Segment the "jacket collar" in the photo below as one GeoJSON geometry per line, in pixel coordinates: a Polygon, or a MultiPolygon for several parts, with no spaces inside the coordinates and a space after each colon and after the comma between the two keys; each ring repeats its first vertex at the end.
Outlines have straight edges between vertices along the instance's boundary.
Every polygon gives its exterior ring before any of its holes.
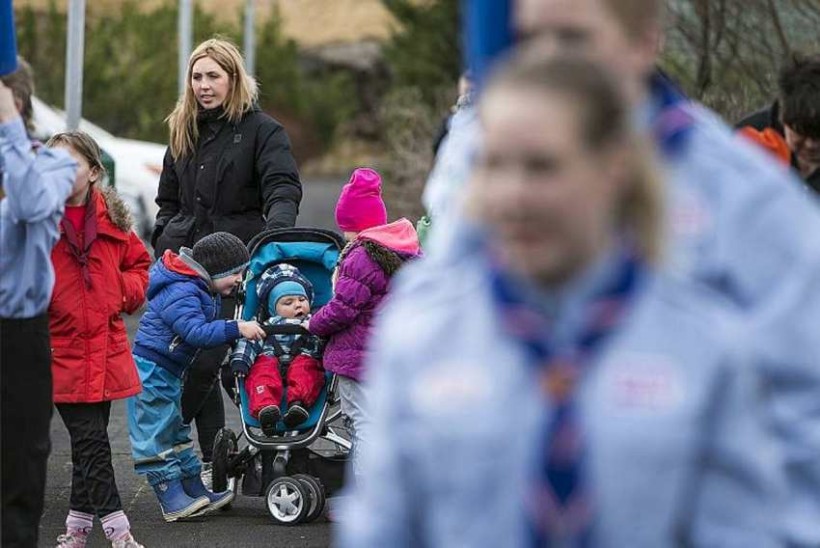
{"type": "Polygon", "coordinates": [[[213,281],[208,273],[203,266],[193,259],[192,253],[192,249],[185,247],[181,247],[177,257],[180,263],[189,269],[189,272],[197,276],[205,282],[212,291],[214,289],[213,281]]]}

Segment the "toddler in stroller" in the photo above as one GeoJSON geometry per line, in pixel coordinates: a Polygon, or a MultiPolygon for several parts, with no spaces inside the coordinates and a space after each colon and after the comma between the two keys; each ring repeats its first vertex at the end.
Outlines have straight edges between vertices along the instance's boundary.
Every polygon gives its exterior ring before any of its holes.
{"type": "MultiPolygon", "coordinates": [[[[273,333],[269,329],[267,338],[262,342],[246,339],[240,339],[230,359],[231,372],[237,376],[246,376],[245,387],[251,416],[259,420],[263,434],[269,437],[276,435],[276,425],[281,419],[287,429],[292,430],[309,418],[308,409],[314,404],[324,383],[324,372],[319,361],[321,357],[321,342],[317,337],[308,333],[301,334],[297,331],[273,333]],[[283,395],[283,380],[287,386],[287,410],[283,417],[279,406],[283,395]]],[[[292,264],[280,263],[269,268],[262,275],[256,289],[259,302],[258,320],[269,314],[269,319],[264,321],[263,328],[270,326],[292,326],[297,329],[305,319],[309,319],[313,293],[312,284],[292,264]]]]}
{"type": "Polygon", "coordinates": [[[215,439],[212,475],[214,489],[227,489],[245,496],[264,497],[274,523],[292,525],[311,521],[322,515],[327,495],[340,490],[351,446],[349,433],[342,420],[334,375],[323,370],[318,359],[322,350],[317,341],[301,324],[309,317],[310,309],[325,305],[332,297],[332,273],[345,242],[337,233],[311,228],[292,228],[264,232],[249,243],[251,259],[245,280],[237,297],[236,319],[256,319],[263,323],[266,336],[264,345],[244,343],[230,355],[229,363],[239,375],[231,374],[231,366],[223,369],[223,384],[238,406],[242,429],[238,433],[227,427],[219,431],[215,439]],[[259,381],[257,375],[266,370],[270,376],[259,381]],[[264,411],[275,406],[280,413],[264,411]]]}

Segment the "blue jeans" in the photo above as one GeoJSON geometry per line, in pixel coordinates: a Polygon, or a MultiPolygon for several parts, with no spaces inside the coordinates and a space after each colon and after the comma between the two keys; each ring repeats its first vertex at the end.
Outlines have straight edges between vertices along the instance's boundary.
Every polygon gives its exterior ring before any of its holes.
{"type": "Polygon", "coordinates": [[[160,483],[200,475],[201,464],[193,449],[190,425],[183,423],[181,407],[182,380],[167,370],[149,360],[134,356],[143,388],[142,392],[128,400],[129,432],[136,472],[141,475],[146,475],[150,484],[154,486],[160,483]]]}

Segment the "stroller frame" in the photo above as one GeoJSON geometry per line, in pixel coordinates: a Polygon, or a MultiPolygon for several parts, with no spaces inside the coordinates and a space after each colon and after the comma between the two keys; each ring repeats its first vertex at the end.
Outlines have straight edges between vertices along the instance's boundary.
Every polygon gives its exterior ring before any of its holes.
{"type": "MultiPolygon", "coordinates": [[[[220,430],[215,441],[213,469],[214,490],[235,489],[237,482],[244,479],[243,494],[266,497],[269,511],[277,524],[290,525],[311,521],[322,514],[326,499],[324,485],[309,472],[288,475],[294,452],[310,452],[309,446],[322,439],[335,447],[338,454],[347,457],[353,445],[330,424],[341,417],[341,412],[336,403],[336,391],[337,383],[335,375],[330,375],[323,390],[327,393],[316,423],[302,432],[295,431],[271,438],[256,434],[249,425],[240,396],[242,386],[239,379],[235,377],[233,398],[240,411],[242,430],[238,437],[228,427],[220,430]],[[255,479],[250,482],[247,474],[251,470],[256,472],[256,459],[261,459],[261,471],[258,483],[259,489],[257,494],[255,479]],[[248,444],[239,451],[239,441],[243,437],[248,444]],[[291,506],[297,509],[290,513],[291,506]],[[250,483],[250,492],[246,491],[250,483]]],[[[267,230],[253,239],[248,246],[252,257],[261,246],[274,242],[332,242],[340,252],[345,241],[336,233],[319,229],[299,229],[267,230]]],[[[237,295],[237,305],[234,312],[235,320],[244,319],[246,296],[244,283],[237,295]]]]}

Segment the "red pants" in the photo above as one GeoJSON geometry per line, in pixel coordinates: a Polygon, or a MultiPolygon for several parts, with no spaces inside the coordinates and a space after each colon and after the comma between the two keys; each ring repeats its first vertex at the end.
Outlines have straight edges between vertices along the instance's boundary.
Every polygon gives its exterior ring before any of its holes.
{"type": "MultiPolygon", "coordinates": [[[[258,417],[259,412],[265,407],[273,405],[280,406],[282,402],[283,384],[280,373],[278,359],[272,356],[265,355],[258,357],[251,368],[245,383],[249,401],[250,412],[253,417],[258,417]]],[[[324,371],[318,360],[306,355],[297,355],[287,369],[287,404],[299,401],[307,408],[314,404],[323,386],[324,380],[324,371]]]]}

